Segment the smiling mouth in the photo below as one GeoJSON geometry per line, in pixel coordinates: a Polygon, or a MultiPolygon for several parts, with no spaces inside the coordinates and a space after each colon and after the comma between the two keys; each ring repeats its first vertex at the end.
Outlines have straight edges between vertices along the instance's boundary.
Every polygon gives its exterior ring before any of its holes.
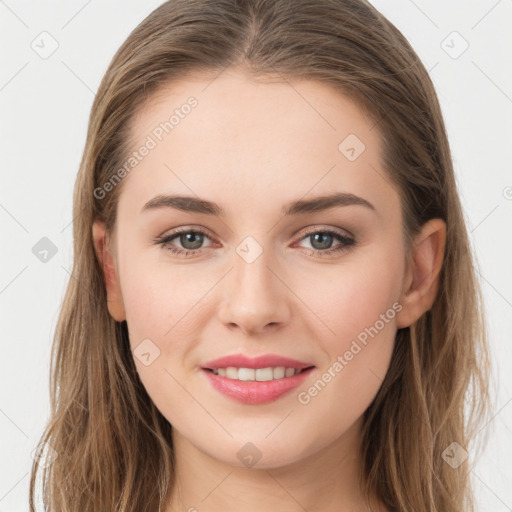
{"type": "Polygon", "coordinates": [[[237,367],[213,368],[215,369],[206,368],[204,369],[214,374],[231,380],[246,381],[263,382],[282,379],[286,379],[300,374],[314,368],[314,366],[310,366],[305,368],[296,368],[280,366],[280,367],[251,368],[237,367]]]}
{"type": "Polygon", "coordinates": [[[217,368],[214,364],[214,368],[202,368],[203,373],[213,388],[228,398],[246,405],[258,405],[272,402],[290,393],[296,388],[305,382],[316,368],[315,366],[306,366],[302,368],[284,367],[271,367],[257,368],[235,367],[217,368]]]}

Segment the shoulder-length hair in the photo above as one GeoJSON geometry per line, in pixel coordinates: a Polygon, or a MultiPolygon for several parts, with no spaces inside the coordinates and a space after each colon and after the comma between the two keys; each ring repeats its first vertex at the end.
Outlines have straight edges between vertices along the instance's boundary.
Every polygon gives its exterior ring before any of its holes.
{"type": "Polygon", "coordinates": [[[410,241],[428,219],[441,218],[447,223],[447,239],[438,292],[432,308],[410,327],[398,330],[391,364],[378,393],[364,415],[361,483],[367,496],[376,495],[392,510],[423,512],[459,512],[473,509],[468,460],[456,468],[446,462],[445,450],[456,442],[465,451],[485,415],[489,396],[488,385],[489,360],[481,294],[455,178],[442,112],[430,76],[403,34],[365,0],[168,0],[136,27],[114,56],[98,90],[91,111],[85,147],[74,190],[74,261],[53,342],[51,369],[51,416],[41,439],[41,459],[33,464],[30,487],[30,507],[33,512],[37,469],[43,470],[43,500],[49,512],[162,511],[174,484],[174,458],[170,425],[151,401],[137,375],[129,345],[126,322],[117,322],[109,315],[102,270],[93,248],[92,221],[101,219],[110,233],[115,223],[117,202],[123,182],[104,195],[96,191],[116,176],[128,154],[130,121],[156,90],[170,80],[196,72],[216,74],[229,67],[243,68],[253,77],[278,77],[282,80],[308,79],[330,84],[353,101],[370,116],[383,141],[382,166],[400,193],[405,240],[410,241]],[[54,456],[43,465],[44,453],[54,456]]]}

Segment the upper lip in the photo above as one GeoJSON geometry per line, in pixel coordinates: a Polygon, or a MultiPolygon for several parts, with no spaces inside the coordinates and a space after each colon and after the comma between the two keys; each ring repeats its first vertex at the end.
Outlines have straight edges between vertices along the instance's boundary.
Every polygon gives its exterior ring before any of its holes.
{"type": "Polygon", "coordinates": [[[300,369],[304,369],[313,366],[311,363],[305,363],[294,359],[272,354],[266,354],[254,358],[248,357],[242,354],[235,354],[226,356],[207,362],[202,365],[202,368],[209,369],[225,368],[229,367],[244,368],[249,368],[254,369],[270,367],[280,367],[300,369]]]}

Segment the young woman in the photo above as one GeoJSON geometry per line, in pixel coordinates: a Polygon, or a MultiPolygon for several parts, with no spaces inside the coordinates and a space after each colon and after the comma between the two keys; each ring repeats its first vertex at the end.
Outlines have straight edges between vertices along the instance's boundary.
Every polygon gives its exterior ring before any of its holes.
{"type": "MultiPolygon", "coordinates": [[[[480,297],[441,111],[429,74],[401,33],[365,0],[171,0],[160,6],[130,34],[108,68],[94,102],[74,199],[74,266],[57,327],[52,364],[52,417],[42,438],[43,496],[47,511],[177,512],[182,511],[371,511],[457,512],[473,510],[468,447],[486,410],[488,357],[480,297]]],[[[38,463],[33,464],[30,505],[33,509],[38,463]]]]}

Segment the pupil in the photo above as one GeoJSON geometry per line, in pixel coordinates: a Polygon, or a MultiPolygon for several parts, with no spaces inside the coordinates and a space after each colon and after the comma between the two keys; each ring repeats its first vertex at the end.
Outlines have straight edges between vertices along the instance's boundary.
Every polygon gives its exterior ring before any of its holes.
{"type": "Polygon", "coordinates": [[[180,241],[182,245],[185,249],[189,249],[192,250],[200,248],[202,244],[203,239],[203,235],[198,233],[188,233],[184,235],[181,235],[181,239],[180,241]],[[192,242],[192,246],[187,246],[187,242],[192,242]],[[195,242],[194,238],[196,238],[195,242]]]}
{"type": "Polygon", "coordinates": [[[324,233],[315,233],[316,234],[312,235],[313,239],[313,241],[312,246],[316,249],[325,249],[329,248],[331,244],[330,244],[332,237],[331,235],[324,233]],[[320,238],[320,242],[323,238],[324,239],[323,244],[321,241],[320,246],[315,248],[315,244],[320,238]]]}

